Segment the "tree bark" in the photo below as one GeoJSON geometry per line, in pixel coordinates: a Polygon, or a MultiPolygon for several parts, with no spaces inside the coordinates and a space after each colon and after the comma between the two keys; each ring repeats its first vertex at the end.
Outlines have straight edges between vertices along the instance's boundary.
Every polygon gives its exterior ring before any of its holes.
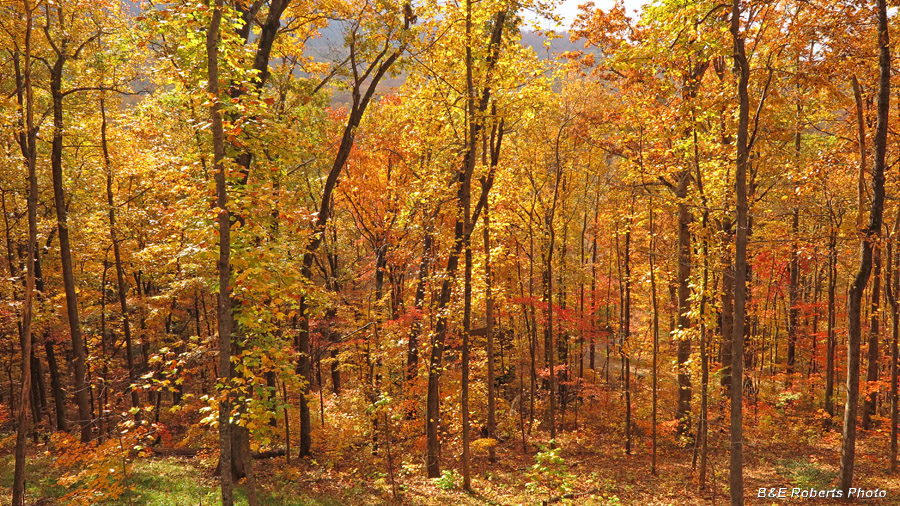
{"type": "Polygon", "coordinates": [[[433,233],[431,227],[427,226],[425,232],[422,257],[420,262],[418,276],[414,298],[414,307],[417,312],[415,319],[412,324],[409,337],[407,357],[407,371],[406,378],[408,382],[416,379],[419,360],[419,348],[418,339],[421,334],[422,328],[422,317],[421,312],[424,306],[425,294],[428,274],[432,252],[433,244],[433,233]]]}
{"type": "Polygon", "coordinates": [[[730,411],[730,458],[729,471],[730,501],[732,506],[743,506],[743,414],[742,410],[743,384],[743,356],[746,309],[747,247],[748,240],[749,214],[747,179],[747,173],[749,161],[749,102],[748,87],[750,70],[745,51],[745,40],[741,32],[741,1],[733,0],[730,27],[733,42],[733,56],[738,75],[737,89],[739,106],[736,146],[737,154],[735,179],[736,211],[734,307],[732,343],[732,369],[730,411]]]}
{"type": "Polygon", "coordinates": [[[659,328],[658,307],[655,267],[656,245],[656,234],[654,226],[654,213],[652,198],[649,203],[650,212],[649,219],[649,238],[650,244],[648,258],[650,275],[653,341],[652,360],[652,415],[651,438],[651,473],[655,476],[657,472],[657,431],[658,385],[659,328]]]}
{"type": "MultiPolygon", "coordinates": [[[[722,345],[721,356],[722,368],[721,385],[726,396],[730,395],[730,391],[732,380],[732,366],[733,362],[732,341],[734,318],[733,310],[734,268],[733,260],[730,250],[730,246],[725,246],[723,256],[725,265],[722,277],[721,308],[721,327],[722,345]]],[[[728,242],[733,242],[733,238],[729,237],[728,242]]]]}
{"type": "Polygon", "coordinates": [[[26,450],[28,396],[30,392],[31,370],[33,303],[36,279],[35,274],[35,259],[36,255],[38,186],[36,172],[36,132],[33,121],[33,91],[31,77],[31,62],[33,22],[33,12],[29,0],[24,0],[25,33],[24,54],[24,73],[22,81],[24,100],[20,99],[19,105],[24,115],[24,131],[20,136],[20,144],[27,171],[28,194],[27,199],[28,233],[25,292],[24,296],[21,339],[21,359],[22,379],[16,425],[16,443],[14,453],[14,470],[11,505],[16,506],[25,506],[26,450]]]}
{"type": "MultiPolygon", "coordinates": [[[[356,132],[364,116],[366,110],[381,80],[406,49],[405,42],[388,54],[387,48],[373,60],[360,78],[355,60],[358,49],[354,38],[349,48],[353,59],[355,79],[351,91],[351,105],[347,122],[344,128],[334,161],[325,180],[318,211],[312,224],[312,234],[303,254],[301,272],[309,281],[312,277],[312,268],[315,253],[324,239],[325,231],[331,212],[332,197],[340,176],[347,162],[354,144],[356,132]]],[[[307,397],[310,380],[309,367],[310,354],[309,343],[309,302],[304,294],[300,300],[300,323],[296,342],[299,356],[297,370],[301,377],[300,415],[301,420],[299,457],[311,456],[311,427],[307,397]]],[[[407,15],[403,29],[408,29],[412,19],[407,15]]]]}
{"type": "Polygon", "coordinates": [[[223,386],[223,391],[219,395],[219,409],[218,418],[219,424],[220,468],[219,477],[222,500],[222,506],[233,506],[233,486],[231,469],[232,455],[231,395],[230,390],[232,341],[233,328],[231,270],[231,241],[230,237],[231,217],[228,207],[227,179],[223,162],[225,155],[224,136],[222,114],[220,108],[218,58],[219,30],[222,17],[223,0],[214,0],[214,8],[211,21],[206,36],[208,92],[212,99],[210,110],[214,158],[214,171],[219,241],[219,254],[217,266],[219,287],[217,310],[218,322],[219,365],[218,370],[219,381],[223,386]]]}
{"type": "MultiPolygon", "coordinates": [[[[488,406],[487,407],[487,438],[496,439],[496,408],[494,342],[493,330],[494,322],[494,303],[492,291],[493,280],[492,275],[489,207],[486,203],[484,210],[484,228],[483,232],[485,259],[485,278],[486,290],[485,295],[486,303],[485,314],[486,336],[488,406]]],[[[491,444],[489,448],[489,462],[496,463],[496,454],[495,445],[491,444]]]]}
{"type": "Polygon", "coordinates": [[[891,345],[890,382],[890,417],[891,423],[889,468],[891,472],[895,472],[897,468],[898,442],[898,342],[900,338],[900,303],[898,303],[898,292],[900,292],[900,248],[895,244],[900,228],[900,208],[898,208],[898,216],[895,220],[890,239],[887,243],[887,255],[885,289],[886,297],[890,305],[892,329],[891,345]]]}
{"type": "Polygon", "coordinates": [[[836,229],[832,224],[829,236],[828,247],[828,272],[827,317],[826,375],[824,407],[829,416],[834,416],[834,405],[833,400],[835,371],[835,355],[837,344],[835,328],[836,324],[836,310],[835,305],[837,274],[837,253],[836,249],[837,235],[836,229]]]}
{"type": "Polygon", "coordinates": [[[787,376],[787,383],[790,384],[795,365],[796,357],[796,343],[798,335],[798,323],[800,296],[799,277],[799,249],[798,245],[799,225],[799,207],[795,207],[792,211],[791,240],[791,255],[789,267],[789,297],[788,320],[787,376]]]}
{"type": "MultiPolygon", "coordinates": [[[[482,126],[482,119],[475,114],[483,115],[488,107],[491,87],[487,83],[481,90],[479,101],[475,102],[471,55],[471,37],[467,37],[467,114],[468,120],[467,145],[462,164],[455,177],[457,188],[457,209],[454,227],[454,241],[451,247],[436,309],[438,316],[435,327],[430,360],[426,404],[426,470],[428,478],[440,477],[440,442],[438,438],[440,415],[439,383],[441,374],[444,345],[448,327],[446,309],[449,304],[460,256],[465,247],[468,251],[472,225],[477,222],[477,214],[486,201],[493,178],[493,172],[482,184],[482,193],[475,211],[471,213],[471,187],[476,158],[475,150],[482,126]]],[[[488,52],[487,70],[489,75],[498,59],[502,33],[506,17],[506,11],[499,11],[496,16],[488,52]]],[[[492,150],[491,169],[495,169],[502,135],[502,126],[501,134],[492,150]]],[[[467,34],[471,33],[471,1],[467,0],[467,34]]],[[[464,353],[468,353],[466,340],[463,346],[464,353]]],[[[464,329],[464,340],[469,332],[464,329]]]]}
{"type": "Polygon", "coordinates": [[[89,397],[90,389],[87,377],[86,352],[81,330],[69,234],[68,214],[64,186],[62,163],[63,147],[63,101],[62,84],[63,68],[68,57],[65,39],[56,50],[56,59],[50,71],[50,86],[52,102],[53,127],[51,149],[51,171],[63,277],[64,289],[66,297],[66,310],[72,344],[73,358],[75,400],[78,408],[78,421],[82,442],[90,442],[92,433],[92,414],[89,397]]]}
{"type": "Polygon", "coordinates": [[[626,406],[625,429],[625,451],[627,455],[631,455],[632,445],[632,420],[631,385],[630,379],[631,375],[630,363],[631,353],[629,348],[630,344],[631,294],[631,225],[634,209],[634,196],[632,195],[631,209],[626,226],[624,241],[623,267],[624,271],[624,296],[622,330],[623,341],[622,356],[625,372],[625,398],[626,406]]]}
{"type": "Polygon", "coordinates": [[[860,265],[848,289],[848,333],[847,398],[845,407],[839,478],[839,487],[847,498],[852,484],[855,460],[856,428],[859,388],[859,371],[862,297],[872,269],[873,249],[881,233],[885,192],[885,157],[887,145],[888,118],[890,105],[890,54],[886,0],[877,0],[879,59],[879,83],[877,103],[877,119],[874,143],[875,153],[872,175],[872,200],[868,226],[861,230],[860,265]]]}
{"type": "Polygon", "coordinates": [[[867,358],[867,369],[866,378],[868,395],[866,395],[863,404],[861,426],[866,430],[870,430],[872,418],[875,413],[878,395],[876,390],[872,388],[878,379],[879,344],[880,336],[879,330],[880,308],[881,277],[882,273],[882,259],[880,246],[876,245],[873,248],[873,267],[871,297],[869,320],[867,358]]]}
{"type": "MultiPolygon", "coordinates": [[[[135,386],[137,379],[137,372],[134,361],[134,354],[127,300],[127,286],[125,282],[125,274],[121,256],[120,245],[116,227],[115,205],[113,191],[113,171],[108,148],[106,111],[104,99],[101,95],[100,103],[101,115],[101,142],[106,172],[106,193],[108,209],[108,217],[114,256],[119,303],[122,316],[123,331],[126,350],[126,360],[130,384],[128,388],[130,392],[132,407],[140,409],[141,405],[139,396],[135,386]]],[[[135,413],[135,420],[140,420],[140,412],[135,413]]]]}
{"type": "MultiPolygon", "coordinates": [[[[690,305],[691,239],[690,225],[691,221],[691,214],[686,200],[689,180],[689,173],[686,169],[680,177],[676,191],[676,195],[678,199],[678,264],[676,272],[677,294],[677,330],[687,331],[692,324],[689,317],[690,305]]],[[[688,363],[691,355],[691,341],[687,335],[679,335],[677,342],[677,383],[678,391],[677,396],[676,419],[678,420],[677,433],[680,437],[686,437],[690,435],[692,390],[690,372],[688,363]]]]}

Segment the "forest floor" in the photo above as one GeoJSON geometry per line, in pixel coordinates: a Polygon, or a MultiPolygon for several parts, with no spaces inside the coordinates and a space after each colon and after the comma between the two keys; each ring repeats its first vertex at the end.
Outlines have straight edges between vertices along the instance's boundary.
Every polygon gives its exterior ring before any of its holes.
{"type": "MultiPolygon", "coordinates": [[[[484,451],[474,453],[473,494],[462,492],[459,474],[446,470],[442,478],[426,479],[422,464],[411,464],[409,459],[393,470],[393,486],[387,459],[372,457],[367,449],[354,461],[293,460],[289,466],[282,457],[259,461],[256,466],[262,506],[408,504],[412,505],[532,505],[550,502],[564,504],[657,506],[727,505],[728,430],[715,419],[710,421],[710,464],[706,487],[700,488],[697,470],[692,471],[692,447],[678,448],[670,435],[660,435],[657,475],[650,473],[650,440],[648,434],[638,433],[632,455],[624,454],[620,428],[592,421],[593,428],[563,433],[558,439],[560,460],[540,473],[534,471],[537,447],[524,455],[520,439],[510,440],[497,447],[498,463],[490,464],[484,451]]],[[[774,488],[830,489],[836,485],[840,442],[839,428],[823,430],[820,423],[811,425],[789,409],[749,406],[746,414],[748,445],[745,454],[745,488],[748,505],[796,504],[846,504],[836,500],[758,499],[759,487],[774,488]]],[[[129,492],[112,500],[86,501],[81,504],[125,506],[213,506],[219,504],[214,455],[201,454],[192,458],[164,457],[138,457],[129,462],[129,492]]],[[[861,488],[886,490],[886,498],[852,501],[861,504],[900,505],[900,475],[887,473],[888,435],[880,430],[862,432],[857,450],[856,485],[861,488]]],[[[54,457],[45,452],[32,452],[29,474],[29,505],[68,506],[75,503],[63,497],[72,490],[73,483],[60,484],[60,468],[54,457]]],[[[9,505],[13,463],[9,436],[0,439],[0,505],[9,505]]],[[[238,487],[238,504],[247,504],[242,489],[238,487]]],[[[445,470],[458,464],[445,458],[445,470]]]]}

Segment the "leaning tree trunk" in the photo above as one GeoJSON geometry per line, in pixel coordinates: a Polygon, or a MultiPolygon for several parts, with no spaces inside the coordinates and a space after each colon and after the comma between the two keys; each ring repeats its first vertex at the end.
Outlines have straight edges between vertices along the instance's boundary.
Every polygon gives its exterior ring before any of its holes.
{"type": "Polygon", "coordinates": [[[52,98],[52,111],[54,122],[51,147],[51,170],[60,249],[64,288],[66,299],[66,309],[72,344],[73,358],[75,400],[78,408],[78,419],[82,442],[89,442],[91,438],[92,414],[89,397],[89,388],[87,382],[86,350],[81,330],[69,234],[68,211],[64,185],[62,165],[63,135],[63,94],[61,89],[64,65],[66,61],[66,48],[64,43],[60,48],[50,74],[50,86],[52,98]]]}
{"type": "Polygon", "coordinates": [[[861,230],[860,262],[859,268],[850,285],[848,292],[848,334],[847,397],[844,416],[839,487],[847,498],[852,484],[855,459],[856,427],[859,390],[859,372],[861,325],[861,308],[863,293],[872,269],[873,249],[881,233],[885,192],[885,158],[887,143],[888,118],[890,105],[890,56],[886,0],[877,0],[879,59],[879,80],[876,130],[874,142],[875,148],[874,164],[872,174],[872,199],[868,226],[861,230]]]}

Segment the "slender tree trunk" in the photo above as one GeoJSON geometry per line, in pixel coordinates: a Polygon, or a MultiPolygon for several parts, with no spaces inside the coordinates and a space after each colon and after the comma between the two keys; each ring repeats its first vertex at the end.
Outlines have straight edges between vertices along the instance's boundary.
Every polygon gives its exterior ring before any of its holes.
{"type": "Polygon", "coordinates": [[[591,283],[590,288],[591,298],[590,331],[589,354],[589,368],[595,372],[595,357],[596,359],[595,339],[598,328],[598,320],[597,281],[597,230],[598,226],[597,213],[595,212],[592,237],[591,250],[591,283]]]}
{"type": "Polygon", "coordinates": [[[529,435],[531,432],[535,418],[535,403],[537,384],[537,345],[538,341],[534,289],[534,231],[529,223],[529,312],[531,317],[530,340],[530,371],[529,414],[529,435]]]}
{"type": "Polygon", "coordinates": [[[64,185],[62,164],[63,136],[63,96],[61,88],[62,84],[63,68],[66,61],[66,44],[63,42],[57,53],[57,57],[50,73],[50,84],[54,124],[51,148],[51,170],[54,194],[54,204],[56,212],[64,288],[66,296],[66,309],[72,344],[75,381],[74,387],[82,442],[91,441],[92,425],[92,414],[89,396],[90,387],[87,378],[86,351],[81,331],[69,233],[68,215],[64,185]]]}
{"type": "MultiPolygon", "coordinates": [[[[721,324],[722,346],[721,356],[722,368],[721,385],[726,396],[730,395],[730,391],[732,380],[732,366],[733,362],[732,341],[734,320],[733,307],[734,285],[734,265],[730,245],[726,245],[723,255],[725,265],[722,277],[721,310],[721,324]]],[[[730,237],[727,242],[734,242],[730,237]]],[[[729,236],[734,235],[729,232],[729,236]]]]}
{"type": "MultiPolygon", "coordinates": [[[[680,177],[676,191],[676,196],[679,200],[678,205],[678,264],[676,272],[677,276],[677,329],[687,331],[692,324],[689,317],[690,305],[691,239],[690,225],[691,221],[691,214],[686,200],[689,180],[689,173],[686,169],[680,177]]],[[[677,432],[680,437],[689,437],[691,422],[691,408],[692,390],[689,363],[691,352],[691,343],[689,335],[678,335],[677,344],[677,362],[678,366],[677,381],[678,390],[677,397],[676,417],[678,421],[677,432]]]]}
{"type": "Polygon", "coordinates": [[[231,392],[230,388],[233,323],[231,292],[231,215],[228,209],[227,179],[223,162],[225,155],[223,124],[219,101],[219,82],[218,57],[219,29],[222,17],[223,0],[214,0],[214,8],[210,25],[207,31],[206,38],[208,92],[212,99],[212,104],[210,109],[214,158],[214,174],[216,186],[216,199],[219,242],[218,272],[219,290],[217,310],[219,339],[219,359],[218,376],[224,390],[220,395],[218,416],[219,426],[220,463],[219,476],[223,506],[233,506],[233,486],[231,469],[232,455],[231,392]]]}
{"type": "Polygon", "coordinates": [[[848,340],[847,397],[844,416],[839,485],[845,497],[849,497],[849,490],[852,485],[855,458],[856,428],[859,388],[859,371],[862,297],[872,268],[873,249],[881,233],[885,192],[885,160],[890,99],[890,56],[886,0],[877,0],[879,60],[879,86],[878,90],[874,164],[872,174],[872,200],[868,226],[862,230],[859,270],[852,281],[848,293],[848,340]]]}
{"type": "Polygon", "coordinates": [[[31,60],[33,21],[33,11],[29,0],[24,0],[25,33],[24,54],[24,74],[20,94],[24,93],[24,99],[19,105],[24,111],[24,131],[20,136],[20,146],[24,156],[28,177],[27,209],[28,223],[28,235],[25,291],[22,311],[21,354],[22,381],[16,423],[16,443],[14,453],[14,470],[11,505],[16,506],[25,506],[26,450],[28,396],[30,392],[31,370],[33,303],[36,279],[35,274],[35,259],[37,252],[37,216],[38,188],[36,172],[36,132],[33,121],[33,92],[31,78],[31,60]]]}
{"type": "MultiPolygon", "coordinates": [[[[462,459],[463,489],[471,493],[469,400],[469,372],[470,352],[469,348],[471,315],[472,279],[472,258],[471,245],[467,237],[463,237],[464,259],[464,305],[461,358],[461,390],[460,394],[462,433],[462,459]]],[[[472,45],[472,0],[467,0],[465,24],[466,36],[466,88],[468,123],[468,145],[465,172],[462,176],[464,189],[463,197],[459,201],[459,211],[462,215],[463,227],[467,233],[470,227],[471,207],[470,185],[474,167],[479,129],[479,121],[475,116],[476,109],[474,92],[472,45]]]]}
{"type": "MultiPolygon", "coordinates": [[[[704,237],[702,244],[701,253],[703,257],[703,273],[702,277],[699,310],[700,328],[701,381],[701,399],[699,429],[700,464],[699,471],[699,480],[701,489],[706,488],[706,482],[708,455],[708,403],[709,369],[708,330],[705,322],[706,302],[708,286],[709,266],[707,241],[704,237]]],[[[703,229],[708,226],[707,212],[704,208],[703,229]]]]}
{"type": "Polygon", "coordinates": [[[830,416],[834,416],[834,405],[833,400],[835,373],[835,355],[837,344],[835,329],[836,321],[836,310],[835,306],[837,269],[836,234],[836,228],[832,225],[830,232],[828,246],[828,267],[827,322],[826,371],[826,378],[824,408],[830,416]]]}
{"type": "MultiPolygon", "coordinates": [[[[298,359],[296,371],[301,378],[299,406],[300,410],[300,443],[297,455],[301,458],[311,456],[311,422],[309,404],[309,396],[311,377],[310,356],[310,315],[308,302],[306,297],[302,295],[299,305],[299,311],[300,315],[297,340],[298,359]]],[[[311,279],[311,269],[303,265],[304,277],[311,279]]],[[[307,252],[306,257],[311,259],[313,253],[307,252]]]]}
{"type": "Polygon", "coordinates": [[[865,396],[862,413],[862,428],[869,431],[871,425],[871,419],[875,412],[877,401],[877,390],[872,388],[878,379],[878,364],[880,332],[879,333],[881,279],[882,269],[882,263],[881,248],[877,244],[873,248],[873,270],[869,324],[867,358],[867,369],[866,380],[869,394],[865,396]]]}
{"type": "MultiPolygon", "coordinates": [[[[472,295],[472,256],[471,245],[467,242],[465,249],[464,280],[464,306],[461,359],[461,399],[462,433],[462,453],[463,489],[471,493],[471,457],[470,442],[471,436],[469,404],[469,384],[470,350],[471,313],[472,295]]],[[[465,210],[468,223],[469,210],[465,210]]],[[[466,228],[470,227],[467,222],[466,228]]]]}
{"type": "MultiPolygon", "coordinates": [[[[103,152],[106,176],[106,191],[111,240],[112,240],[117,282],[117,287],[122,320],[126,351],[126,358],[130,384],[128,388],[130,392],[132,407],[140,409],[141,405],[138,393],[135,387],[137,379],[137,372],[134,361],[134,354],[127,301],[127,289],[123,264],[121,259],[120,244],[116,228],[115,205],[113,191],[113,172],[109,154],[107,135],[107,125],[105,101],[102,95],[100,100],[101,118],[101,143],[103,152]]],[[[141,419],[139,410],[135,415],[136,420],[141,419]]]]}
{"type": "MultiPolygon", "coordinates": [[[[570,373],[569,352],[569,336],[568,331],[564,330],[562,317],[556,318],[557,326],[556,358],[562,366],[560,373],[557,377],[556,382],[558,386],[558,395],[560,403],[560,429],[564,428],[567,408],[567,401],[569,392],[568,383],[571,377],[570,373]]],[[[568,224],[566,219],[563,225],[563,233],[559,255],[559,267],[556,271],[557,281],[557,305],[561,316],[567,312],[567,294],[564,275],[567,269],[568,224]]]]}
{"type": "Polygon", "coordinates": [[[891,311],[892,335],[891,339],[890,388],[890,418],[891,422],[889,468],[891,472],[897,471],[898,435],[898,338],[900,338],[900,303],[898,303],[898,293],[900,293],[900,253],[900,249],[895,242],[900,228],[900,208],[898,208],[898,216],[895,220],[890,239],[887,243],[887,253],[885,289],[886,297],[890,303],[891,311]]]}
{"type": "MultiPolygon", "coordinates": [[[[312,234],[303,254],[301,271],[306,280],[311,280],[315,254],[324,239],[327,225],[332,209],[332,198],[340,176],[350,156],[355,140],[356,132],[379,84],[388,71],[406,49],[406,43],[402,42],[389,55],[386,51],[376,58],[363,73],[365,77],[356,79],[350,91],[351,101],[348,119],[344,127],[340,143],[331,167],[325,180],[318,211],[312,224],[312,234]]],[[[300,323],[296,342],[299,356],[297,368],[304,386],[301,390],[300,405],[300,444],[299,455],[302,457],[311,455],[311,427],[307,397],[310,380],[309,317],[309,300],[303,295],[300,301],[300,323]]],[[[268,65],[269,51],[264,53],[258,52],[255,67],[263,74],[268,74],[268,65]]],[[[280,25],[279,19],[270,19],[263,31],[269,30],[273,38],[280,25]]],[[[358,48],[355,43],[350,46],[354,77],[359,75],[359,70],[356,66],[356,59],[358,48]]],[[[409,11],[405,16],[403,29],[408,30],[415,17],[409,11]]],[[[239,162],[246,168],[249,163],[249,154],[244,154],[239,162]]],[[[287,5],[287,1],[279,2],[279,17],[287,5]]]]}
{"type": "Polygon", "coordinates": [[[749,106],[748,86],[750,70],[744,47],[745,42],[741,32],[741,1],[733,0],[730,29],[734,45],[734,61],[738,74],[738,87],[739,109],[736,145],[737,154],[735,180],[736,214],[734,307],[733,327],[731,396],[730,403],[730,461],[729,472],[730,498],[732,506],[743,506],[743,414],[742,410],[743,384],[743,362],[746,307],[747,250],[749,219],[747,172],[749,161],[749,106]]]}
{"type": "Polygon", "coordinates": [[[654,226],[654,215],[652,197],[649,203],[650,212],[649,221],[650,248],[648,257],[650,274],[653,342],[652,363],[652,407],[651,446],[651,471],[652,475],[657,475],[657,438],[658,394],[658,366],[659,344],[659,323],[655,267],[656,247],[656,234],[654,226]]]}
{"type": "MultiPolygon", "coordinates": [[[[447,330],[448,319],[444,310],[449,304],[452,291],[452,286],[458,267],[459,256],[463,245],[464,236],[464,221],[458,217],[455,226],[455,241],[450,253],[447,263],[436,310],[438,315],[435,328],[430,360],[426,404],[426,469],[428,478],[436,478],[440,476],[440,464],[439,460],[440,444],[438,437],[438,430],[440,422],[439,380],[442,370],[443,349],[447,330]]],[[[464,182],[460,180],[457,199],[462,200],[465,196],[466,189],[464,182]]]]}
{"type": "Polygon", "coordinates": [[[631,455],[632,445],[632,411],[631,400],[630,339],[631,297],[631,224],[634,208],[634,195],[632,195],[631,210],[625,231],[623,264],[624,272],[624,296],[622,330],[623,348],[622,356],[625,372],[625,396],[626,406],[625,429],[625,451],[627,455],[631,455]]]}
{"type": "MultiPolygon", "coordinates": [[[[477,140],[482,127],[482,118],[476,116],[476,111],[480,116],[486,112],[490,97],[490,87],[486,85],[481,91],[479,102],[475,101],[471,50],[472,38],[471,0],[467,0],[466,28],[467,32],[466,62],[467,116],[468,120],[467,145],[462,164],[456,175],[457,193],[457,214],[454,227],[454,242],[449,255],[436,310],[438,317],[436,322],[430,362],[426,403],[426,470],[428,477],[434,478],[440,475],[438,427],[440,416],[439,383],[442,367],[442,358],[448,323],[446,311],[452,292],[452,285],[458,268],[459,258],[465,248],[470,256],[470,236],[472,232],[472,224],[478,220],[471,212],[471,183],[476,160],[477,140]]],[[[499,11],[496,16],[489,46],[487,66],[489,74],[498,60],[502,33],[507,11],[499,11]]],[[[482,199],[486,200],[493,176],[482,182],[482,199]]],[[[496,166],[502,132],[501,123],[501,134],[497,141],[496,152],[492,152],[492,168],[496,166]]],[[[467,361],[468,345],[468,329],[464,328],[463,351],[467,361]]],[[[467,406],[463,406],[465,440],[468,438],[466,424],[468,420],[467,406]]],[[[468,447],[464,442],[464,472],[467,468],[468,447]]],[[[462,369],[467,374],[466,363],[462,369]]],[[[471,284],[470,273],[467,285],[471,284]]]]}
{"type": "Polygon", "coordinates": [[[819,322],[820,317],[819,304],[821,296],[821,270],[818,266],[818,258],[817,256],[814,268],[813,291],[813,298],[812,302],[815,308],[816,308],[812,317],[811,329],[812,343],[812,347],[810,363],[807,372],[807,378],[818,372],[818,368],[817,364],[818,358],[818,344],[819,322]]]}
{"type": "Polygon", "coordinates": [[[544,261],[543,280],[543,296],[545,307],[545,318],[544,341],[545,353],[549,374],[549,402],[547,420],[552,442],[556,437],[556,401],[555,378],[555,360],[553,332],[553,301],[552,297],[553,283],[553,274],[552,270],[555,235],[553,228],[553,218],[548,210],[545,220],[548,238],[544,261]]]}
{"type": "Polygon", "coordinates": [[[418,276],[414,298],[414,305],[415,309],[418,313],[413,321],[409,337],[407,357],[407,372],[406,377],[407,381],[411,381],[415,379],[417,375],[419,357],[418,342],[418,338],[421,334],[422,328],[422,317],[421,312],[424,306],[426,287],[429,268],[433,245],[433,233],[430,227],[425,232],[422,257],[420,262],[418,276]]]}
{"type": "Polygon", "coordinates": [[[788,385],[791,381],[791,377],[794,372],[796,357],[796,345],[798,330],[799,305],[800,301],[799,272],[799,249],[798,245],[799,225],[799,207],[795,207],[792,211],[791,234],[792,239],[791,252],[791,257],[789,267],[789,297],[788,320],[787,377],[788,385]]]}
{"type": "Polygon", "coordinates": [[[68,426],[66,418],[65,401],[63,391],[61,385],[58,365],[56,360],[54,346],[49,336],[44,335],[44,342],[45,354],[47,358],[51,389],[54,400],[54,404],[56,420],[56,429],[62,431],[68,430],[68,426]]]}
{"type": "MultiPolygon", "coordinates": [[[[45,353],[47,360],[50,377],[51,391],[54,401],[56,420],[56,429],[62,431],[68,431],[68,424],[66,418],[66,412],[65,397],[61,382],[61,378],[55,352],[54,343],[49,333],[46,331],[43,337],[45,353]]],[[[44,293],[45,289],[41,265],[41,254],[36,251],[34,269],[36,278],[35,285],[37,292],[37,296],[40,300],[40,294],[44,293]]],[[[48,249],[52,239],[52,232],[44,247],[44,253],[48,249]]]]}
{"type": "MultiPolygon", "coordinates": [[[[496,408],[494,343],[493,330],[494,322],[492,286],[493,282],[491,264],[490,222],[489,213],[489,207],[485,204],[484,211],[484,228],[483,233],[484,241],[485,263],[486,305],[485,314],[486,336],[487,372],[487,389],[488,395],[487,420],[488,438],[496,439],[496,408]]],[[[496,459],[495,445],[489,446],[489,462],[494,463],[496,459]]]]}

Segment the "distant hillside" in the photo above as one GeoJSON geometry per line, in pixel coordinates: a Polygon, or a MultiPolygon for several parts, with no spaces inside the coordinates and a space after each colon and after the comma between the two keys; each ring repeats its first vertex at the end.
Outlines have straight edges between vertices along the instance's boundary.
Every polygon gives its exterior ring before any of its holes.
{"type": "MultiPolygon", "coordinates": [[[[560,33],[561,36],[551,40],[549,48],[545,47],[546,36],[541,33],[530,31],[522,31],[522,44],[533,49],[540,60],[545,60],[558,57],[565,52],[574,51],[585,51],[599,56],[599,50],[592,48],[585,49],[583,40],[572,41],[568,33],[560,33]]],[[[346,49],[343,45],[343,36],[340,26],[335,23],[321,31],[321,36],[307,42],[305,54],[321,61],[340,61],[346,58],[346,49]]],[[[384,79],[378,88],[378,93],[386,93],[399,87],[405,82],[406,73],[390,78],[384,79]]],[[[336,92],[333,98],[333,105],[340,106],[348,105],[349,93],[343,92],[336,92]]]]}

